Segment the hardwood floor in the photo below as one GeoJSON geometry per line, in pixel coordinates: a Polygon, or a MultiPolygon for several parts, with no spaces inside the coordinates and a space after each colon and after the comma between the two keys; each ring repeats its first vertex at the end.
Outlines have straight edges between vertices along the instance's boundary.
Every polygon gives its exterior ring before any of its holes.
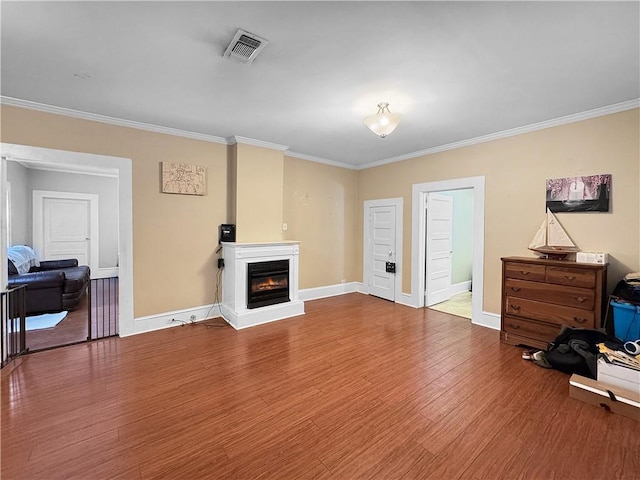
{"type": "Polygon", "coordinates": [[[217,318],[195,326],[190,325],[124,338],[113,338],[27,355],[2,371],[2,479],[204,478],[345,479],[457,479],[529,478],[534,479],[637,479],[640,474],[640,423],[568,397],[568,376],[521,359],[521,349],[499,343],[499,332],[469,324],[469,320],[426,309],[413,309],[358,293],[306,302],[306,315],[236,332],[217,318]]]}
{"type": "MultiPolygon", "coordinates": [[[[86,341],[88,336],[88,296],[85,294],[80,301],[77,308],[69,312],[65,319],[53,328],[26,331],[26,346],[30,351],[34,351],[86,341]]],[[[91,298],[92,310],[92,326],[91,339],[100,338],[117,334],[118,298],[118,277],[95,279],[91,281],[92,294],[91,298]]]]}

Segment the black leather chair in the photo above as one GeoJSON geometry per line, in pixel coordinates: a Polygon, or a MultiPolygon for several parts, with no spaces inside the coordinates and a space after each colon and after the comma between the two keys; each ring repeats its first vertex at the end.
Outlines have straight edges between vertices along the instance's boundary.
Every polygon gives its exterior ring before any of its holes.
{"type": "Polygon", "coordinates": [[[11,260],[8,261],[8,278],[9,288],[26,284],[26,314],[30,315],[76,309],[80,301],[90,284],[90,268],[84,265],[79,266],[77,259],[64,259],[66,260],[41,261],[39,267],[32,267],[28,273],[20,274],[11,260]]]}

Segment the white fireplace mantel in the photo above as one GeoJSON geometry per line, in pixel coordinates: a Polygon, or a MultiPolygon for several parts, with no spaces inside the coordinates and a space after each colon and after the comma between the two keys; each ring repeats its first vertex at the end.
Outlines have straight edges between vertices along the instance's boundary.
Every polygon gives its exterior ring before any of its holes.
{"type": "Polygon", "coordinates": [[[269,322],[304,314],[304,302],[298,298],[299,258],[299,242],[293,241],[257,243],[242,243],[222,242],[222,257],[224,261],[224,267],[222,275],[222,302],[221,307],[225,320],[236,329],[240,329],[269,322]],[[269,261],[274,260],[289,260],[289,302],[251,309],[247,309],[247,265],[251,263],[269,261]]]}

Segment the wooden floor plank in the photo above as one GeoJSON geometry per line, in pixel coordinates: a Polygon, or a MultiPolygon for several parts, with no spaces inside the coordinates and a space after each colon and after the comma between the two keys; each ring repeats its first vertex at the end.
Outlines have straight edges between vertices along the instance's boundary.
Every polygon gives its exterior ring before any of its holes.
{"type": "MultiPolygon", "coordinates": [[[[51,348],[78,342],[86,341],[89,333],[88,324],[89,296],[86,292],[81,298],[77,306],[67,314],[65,318],[55,327],[35,330],[27,330],[26,335],[26,347],[32,351],[51,348]]],[[[93,339],[116,335],[118,331],[117,319],[118,315],[118,277],[95,279],[91,280],[92,330],[91,338],[93,339]]]]}
{"type": "Polygon", "coordinates": [[[640,422],[610,413],[569,397],[568,376],[521,359],[521,349],[499,343],[499,332],[474,325],[463,319],[427,309],[414,309],[361,294],[350,294],[305,303],[306,315],[236,332],[219,319],[125,338],[113,338],[27,355],[1,371],[1,473],[3,479],[113,478],[222,479],[436,479],[551,478],[565,479],[636,478],[640,467],[640,422]]]}

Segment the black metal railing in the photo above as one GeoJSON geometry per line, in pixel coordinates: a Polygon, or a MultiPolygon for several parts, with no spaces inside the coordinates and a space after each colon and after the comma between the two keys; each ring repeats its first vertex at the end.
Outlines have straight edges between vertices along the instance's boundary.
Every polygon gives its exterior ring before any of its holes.
{"type": "Polygon", "coordinates": [[[119,302],[118,293],[118,277],[111,278],[93,279],[91,282],[89,301],[89,333],[88,340],[103,338],[118,335],[118,306],[119,302]]]}
{"type": "Polygon", "coordinates": [[[26,343],[26,284],[0,293],[0,322],[1,338],[0,342],[1,360],[1,367],[3,367],[12,361],[14,358],[27,352],[26,343]]]}

